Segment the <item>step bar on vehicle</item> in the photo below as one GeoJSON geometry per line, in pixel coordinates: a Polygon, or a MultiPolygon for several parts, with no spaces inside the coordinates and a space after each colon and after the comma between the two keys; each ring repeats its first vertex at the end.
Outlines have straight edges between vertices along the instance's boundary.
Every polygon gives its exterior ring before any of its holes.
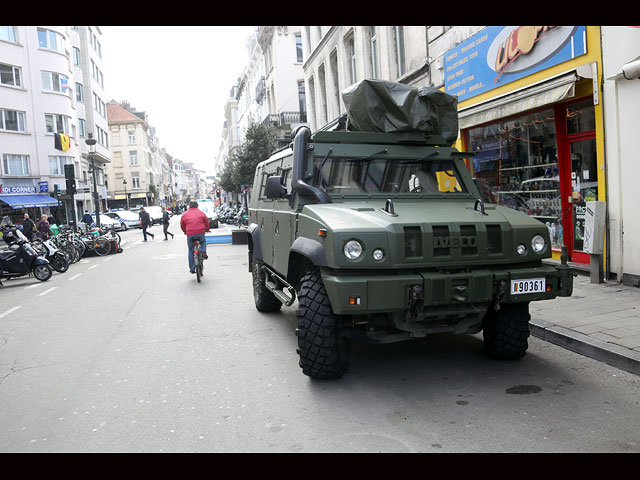
{"type": "Polygon", "coordinates": [[[284,279],[267,267],[263,265],[261,268],[265,274],[265,285],[268,290],[273,293],[275,297],[285,305],[290,306],[294,303],[296,295],[293,287],[287,283],[284,279]]]}

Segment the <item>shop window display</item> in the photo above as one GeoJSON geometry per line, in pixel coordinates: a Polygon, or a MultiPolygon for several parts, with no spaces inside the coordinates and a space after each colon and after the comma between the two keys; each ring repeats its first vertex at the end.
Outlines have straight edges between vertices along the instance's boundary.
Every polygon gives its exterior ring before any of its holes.
{"type": "Polygon", "coordinates": [[[546,225],[550,233],[552,248],[559,249],[563,246],[563,230],[559,174],[554,113],[552,108],[521,117],[469,129],[467,133],[467,142],[469,150],[475,153],[472,162],[472,175],[480,181],[484,201],[503,205],[525,213],[534,217],[546,225]]]}

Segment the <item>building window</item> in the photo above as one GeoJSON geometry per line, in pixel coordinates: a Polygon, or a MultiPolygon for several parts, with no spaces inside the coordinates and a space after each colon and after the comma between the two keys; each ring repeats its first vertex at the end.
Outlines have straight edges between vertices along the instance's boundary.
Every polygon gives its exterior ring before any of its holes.
{"type": "Polygon", "coordinates": [[[135,135],[135,131],[128,131],[128,143],[131,144],[135,144],[136,142],[135,135]]]}
{"type": "Polygon", "coordinates": [[[57,73],[45,71],[41,72],[43,89],[44,91],[68,94],[69,90],[68,78],[65,76],[57,73]]]}
{"type": "Polygon", "coordinates": [[[140,180],[138,174],[139,173],[132,173],[131,181],[133,190],[134,189],[139,189],[140,187],[140,180]]]}
{"type": "Polygon", "coordinates": [[[0,109],[0,130],[14,131],[21,132],[25,132],[25,113],[23,112],[11,110],[6,110],[0,109]]]}
{"type": "Polygon", "coordinates": [[[17,87],[22,87],[21,78],[21,71],[20,67],[12,66],[13,65],[0,64],[0,84],[17,87]]]}
{"type": "Polygon", "coordinates": [[[76,82],[76,101],[83,103],[84,102],[83,85],[81,84],[76,82]]]}
{"type": "Polygon", "coordinates": [[[86,132],[85,119],[78,118],[78,123],[79,135],[82,139],[83,138],[86,136],[86,132]]]}
{"type": "Polygon", "coordinates": [[[7,42],[17,43],[17,32],[15,26],[0,26],[0,40],[9,41],[7,42]]]}
{"type": "Polygon", "coordinates": [[[348,73],[348,79],[350,80],[350,84],[356,83],[356,58],[354,38],[353,33],[345,40],[348,57],[347,69],[348,73]]]}
{"type": "Polygon", "coordinates": [[[130,165],[135,166],[133,165],[138,165],[137,152],[138,151],[131,151],[129,152],[130,160],[130,165]]]}
{"type": "Polygon", "coordinates": [[[64,175],[64,165],[69,164],[73,164],[73,157],[67,156],[49,156],[50,175],[64,175]]]}
{"type": "Polygon", "coordinates": [[[396,65],[398,78],[406,73],[406,60],[405,56],[404,33],[403,26],[393,26],[395,45],[396,65]]]}
{"type": "Polygon", "coordinates": [[[104,118],[106,118],[106,106],[105,104],[99,97],[96,93],[93,93],[94,99],[94,109],[104,118]]]}
{"type": "Polygon", "coordinates": [[[302,38],[301,34],[297,34],[295,35],[296,43],[296,50],[297,62],[303,62],[303,55],[302,38]]]}
{"type": "Polygon", "coordinates": [[[46,129],[47,133],[59,133],[70,134],[70,118],[62,115],[50,114],[45,114],[45,119],[46,129]]]}
{"type": "Polygon", "coordinates": [[[332,97],[333,117],[335,118],[339,116],[340,108],[340,98],[338,64],[337,56],[337,52],[335,49],[330,56],[330,64],[331,84],[333,92],[332,97]]]}
{"type": "Polygon", "coordinates": [[[60,53],[64,53],[64,37],[60,34],[52,30],[38,29],[38,39],[40,48],[43,48],[59,52],[60,53]]]}
{"type": "Polygon", "coordinates": [[[27,176],[30,174],[29,165],[29,157],[26,155],[20,155],[5,154],[3,157],[3,167],[5,175],[20,176],[27,176]]]}
{"type": "Polygon", "coordinates": [[[108,140],[108,135],[104,130],[99,127],[96,126],[97,138],[98,143],[99,143],[107,148],[109,147],[108,140]]]}
{"type": "Polygon", "coordinates": [[[369,41],[371,69],[372,78],[378,78],[379,74],[379,70],[377,52],[377,36],[375,26],[369,26],[369,41]]]}
{"type": "Polygon", "coordinates": [[[73,47],[72,54],[73,58],[73,62],[75,66],[79,66],[80,64],[80,51],[77,47],[73,47]]]}
{"type": "Polygon", "coordinates": [[[319,101],[320,103],[319,107],[320,111],[320,120],[321,126],[327,125],[328,120],[327,97],[326,83],[325,70],[324,63],[318,68],[318,72],[319,86],[318,84],[320,99],[319,101]]]}
{"type": "Polygon", "coordinates": [[[299,102],[300,122],[305,123],[307,122],[306,109],[306,105],[305,88],[304,81],[298,81],[298,96],[299,102]]]}

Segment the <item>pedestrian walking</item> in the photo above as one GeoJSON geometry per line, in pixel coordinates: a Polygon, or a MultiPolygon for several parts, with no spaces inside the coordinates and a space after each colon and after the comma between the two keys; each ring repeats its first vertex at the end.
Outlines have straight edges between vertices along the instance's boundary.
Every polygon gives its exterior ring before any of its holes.
{"type": "Polygon", "coordinates": [[[29,214],[25,212],[24,217],[24,219],[22,224],[23,228],[22,232],[29,241],[30,243],[32,240],[33,234],[35,229],[35,225],[34,221],[29,218],[29,214]]]}
{"type": "Polygon", "coordinates": [[[81,220],[84,224],[85,223],[86,230],[88,231],[91,226],[92,226],[94,222],[92,217],[86,209],[85,212],[81,220]]]}
{"type": "Polygon", "coordinates": [[[171,235],[172,240],[174,238],[174,234],[168,231],[169,225],[169,214],[166,210],[165,207],[161,207],[161,209],[163,213],[162,221],[163,225],[164,241],[167,241],[168,239],[167,235],[171,235]]]}
{"type": "Polygon", "coordinates": [[[143,232],[144,242],[148,241],[147,240],[147,235],[151,236],[152,240],[155,236],[146,230],[151,227],[152,223],[149,213],[145,211],[143,207],[139,211],[139,216],[141,223],[141,227],[143,232]]]}
{"type": "Polygon", "coordinates": [[[48,221],[47,220],[47,215],[43,214],[40,221],[38,222],[37,227],[38,232],[40,233],[43,239],[47,239],[49,238],[51,234],[50,225],[48,221]]]}

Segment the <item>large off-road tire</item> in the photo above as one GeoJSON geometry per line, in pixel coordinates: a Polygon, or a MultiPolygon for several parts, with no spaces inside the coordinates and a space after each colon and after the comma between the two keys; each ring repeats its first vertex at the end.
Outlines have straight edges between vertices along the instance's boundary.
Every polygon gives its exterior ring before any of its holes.
{"type": "Polygon", "coordinates": [[[267,289],[265,285],[265,274],[261,269],[262,263],[253,260],[252,267],[253,293],[256,309],[261,312],[273,312],[281,310],[282,303],[274,296],[272,292],[267,289]]]}
{"type": "Polygon", "coordinates": [[[296,332],[298,343],[299,364],[304,374],[316,379],[333,379],[342,377],[348,367],[349,361],[351,344],[349,339],[340,334],[340,318],[333,313],[329,299],[318,270],[313,269],[306,272],[301,281],[300,290],[298,294],[298,308],[296,314],[298,321],[296,332]]]}
{"type": "Polygon", "coordinates": [[[528,347],[529,327],[530,316],[529,311],[529,303],[515,303],[511,304],[502,304],[498,312],[491,306],[483,320],[483,332],[485,351],[490,358],[505,360],[514,360],[523,357],[528,347]]]}

